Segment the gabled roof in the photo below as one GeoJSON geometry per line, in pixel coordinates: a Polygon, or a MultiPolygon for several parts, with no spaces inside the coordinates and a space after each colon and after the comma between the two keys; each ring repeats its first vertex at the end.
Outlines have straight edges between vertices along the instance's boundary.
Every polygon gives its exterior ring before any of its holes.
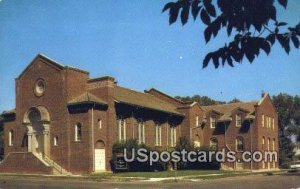
{"type": "Polygon", "coordinates": [[[146,93],[150,93],[152,91],[156,92],[166,97],[175,101],[183,104],[184,102],[179,99],[173,97],[161,91],[154,88],[152,88],[148,90],[143,91],[146,93]]]}
{"type": "Polygon", "coordinates": [[[82,94],[68,102],[68,105],[72,105],[85,104],[95,104],[93,103],[100,105],[105,105],[106,107],[107,103],[106,102],[92,94],[88,92],[86,92],[82,94]]]}
{"type": "Polygon", "coordinates": [[[38,54],[31,62],[23,71],[18,77],[19,78],[23,76],[29,69],[38,59],[42,59],[46,62],[50,64],[55,68],[62,70],[63,69],[69,69],[73,70],[87,74],[88,74],[90,73],[86,71],[81,69],[70,66],[66,66],[50,58],[45,55],[41,54],[38,54]]]}
{"type": "Polygon", "coordinates": [[[182,114],[176,110],[176,106],[170,103],[164,101],[148,93],[144,93],[125,88],[118,86],[117,85],[114,89],[115,94],[114,94],[116,102],[118,103],[122,103],[135,106],[142,107],[159,111],[178,115],[183,116],[183,114],[182,114]]]}
{"type": "Polygon", "coordinates": [[[251,102],[242,102],[226,104],[215,105],[207,106],[202,106],[203,110],[206,110],[204,111],[208,112],[212,110],[215,110],[224,114],[229,113],[236,109],[242,109],[248,111],[249,113],[253,113],[255,110],[255,105],[257,105],[257,102],[255,101],[251,102]]]}

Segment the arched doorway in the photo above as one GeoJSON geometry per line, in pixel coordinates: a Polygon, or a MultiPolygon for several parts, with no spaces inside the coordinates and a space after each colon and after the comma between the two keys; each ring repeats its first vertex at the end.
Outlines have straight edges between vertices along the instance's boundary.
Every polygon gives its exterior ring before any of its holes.
{"type": "Polygon", "coordinates": [[[106,164],[105,158],[106,160],[105,155],[105,145],[103,141],[102,140],[98,140],[95,144],[94,159],[95,171],[105,171],[106,169],[105,162],[106,164]]]}
{"type": "Polygon", "coordinates": [[[23,121],[27,128],[28,144],[28,152],[31,152],[37,155],[42,156],[44,155],[49,156],[50,151],[49,150],[50,142],[49,131],[49,127],[50,117],[48,112],[46,108],[42,106],[37,106],[39,107],[33,107],[31,108],[25,113],[23,121]]]}

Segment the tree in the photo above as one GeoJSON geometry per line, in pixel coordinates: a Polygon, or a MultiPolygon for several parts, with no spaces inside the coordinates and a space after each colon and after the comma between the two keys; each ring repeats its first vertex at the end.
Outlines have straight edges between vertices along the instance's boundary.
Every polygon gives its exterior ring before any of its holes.
{"type": "MultiPolygon", "coordinates": [[[[221,62],[224,67],[225,63],[231,66],[234,66],[233,62],[242,63],[243,59],[246,58],[252,63],[255,58],[263,51],[268,55],[275,42],[277,40],[288,55],[290,51],[291,43],[298,49],[299,47],[300,23],[293,27],[288,26],[286,22],[280,22],[277,18],[277,11],[275,5],[274,0],[217,0],[217,3],[214,3],[210,0],[179,0],[165,4],[163,12],[169,10],[169,23],[172,24],[176,22],[180,14],[181,23],[185,25],[188,21],[191,12],[194,20],[195,20],[199,17],[205,26],[204,35],[207,44],[212,38],[217,36],[220,30],[226,28],[227,32],[228,38],[233,37],[232,41],[228,43],[224,46],[213,52],[209,52],[205,57],[203,61],[203,69],[207,66],[211,60],[216,68],[218,68],[221,62]]],[[[287,0],[277,0],[278,4],[285,8],[287,7],[287,0]]]]}
{"type": "Polygon", "coordinates": [[[233,99],[227,103],[237,103],[242,101],[236,98],[233,99]]]}
{"type": "Polygon", "coordinates": [[[191,97],[190,96],[182,97],[178,96],[174,97],[176,98],[183,101],[184,102],[190,102],[195,101],[199,103],[200,105],[204,106],[220,104],[225,104],[225,102],[219,101],[214,100],[206,96],[195,95],[191,97]]]}
{"type": "Polygon", "coordinates": [[[293,153],[293,144],[292,140],[293,138],[298,139],[298,143],[299,142],[300,132],[300,97],[298,96],[293,96],[286,94],[280,94],[272,97],[272,100],[275,107],[278,113],[279,131],[279,147],[280,151],[279,158],[281,164],[283,164],[290,161],[292,157],[293,153]]]}

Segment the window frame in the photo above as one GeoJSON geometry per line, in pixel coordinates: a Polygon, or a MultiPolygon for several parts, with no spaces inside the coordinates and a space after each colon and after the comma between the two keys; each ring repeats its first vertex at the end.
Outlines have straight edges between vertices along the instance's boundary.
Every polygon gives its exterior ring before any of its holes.
{"type": "Polygon", "coordinates": [[[212,128],[212,129],[216,128],[217,123],[216,118],[216,116],[215,115],[211,115],[210,118],[210,128],[212,128]],[[214,124],[213,125],[213,123],[214,123],[214,124]]]}
{"type": "Polygon", "coordinates": [[[55,136],[53,139],[53,144],[54,146],[58,146],[58,136],[55,136]]]}
{"type": "Polygon", "coordinates": [[[144,121],[140,119],[139,121],[138,119],[138,143],[141,144],[145,144],[145,123],[144,121]]]}
{"type": "Polygon", "coordinates": [[[155,126],[155,145],[158,146],[162,146],[162,127],[160,123],[156,123],[155,126]]]}
{"type": "Polygon", "coordinates": [[[8,138],[9,142],[8,140],[8,146],[14,146],[14,131],[12,128],[9,132],[9,136],[8,138]]]}
{"type": "Polygon", "coordinates": [[[239,136],[240,137],[236,137],[236,151],[238,152],[242,152],[246,149],[245,148],[244,138],[239,136]],[[239,148],[241,144],[242,147],[241,149],[239,148]],[[240,145],[239,143],[240,141],[241,143],[240,145]]]}
{"type": "Polygon", "coordinates": [[[126,119],[122,118],[118,118],[117,121],[117,126],[118,136],[118,140],[119,142],[126,141],[126,119]]]}
{"type": "Polygon", "coordinates": [[[171,147],[175,147],[177,142],[177,135],[176,126],[174,126],[170,125],[170,145],[171,147]]]}
{"type": "Polygon", "coordinates": [[[82,123],[79,122],[75,124],[75,131],[74,136],[75,142],[79,142],[82,141],[82,123]]]}
{"type": "Polygon", "coordinates": [[[242,114],[241,113],[237,113],[236,116],[236,127],[241,127],[242,125],[242,114]],[[238,123],[239,123],[239,124],[238,125],[238,123]]]}

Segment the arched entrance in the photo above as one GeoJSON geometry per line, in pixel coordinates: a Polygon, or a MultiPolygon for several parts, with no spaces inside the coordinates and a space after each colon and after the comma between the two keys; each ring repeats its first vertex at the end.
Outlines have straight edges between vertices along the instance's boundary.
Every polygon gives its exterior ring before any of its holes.
{"type": "Polygon", "coordinates": [[[95,155],[94,159],[95,171],[105,171],[106,168],[105,163],[106,163],[105,158],[105,145],[103,141],[102,140],[98,140],[95,144],[95,148],[94,157],[95,155]]]}
{"type": "Polygon", "coordinates": [[[44,155],[49,156],[50,152],[49,146],[50,146],[49,126],[50,118],[49,114],[46,108],[42,106],[37,106],[39,107],[33,107],[31,108],[25,113],[23,121],[27,128],[28,144],[28,151],[40,156],[44,155]]]}

